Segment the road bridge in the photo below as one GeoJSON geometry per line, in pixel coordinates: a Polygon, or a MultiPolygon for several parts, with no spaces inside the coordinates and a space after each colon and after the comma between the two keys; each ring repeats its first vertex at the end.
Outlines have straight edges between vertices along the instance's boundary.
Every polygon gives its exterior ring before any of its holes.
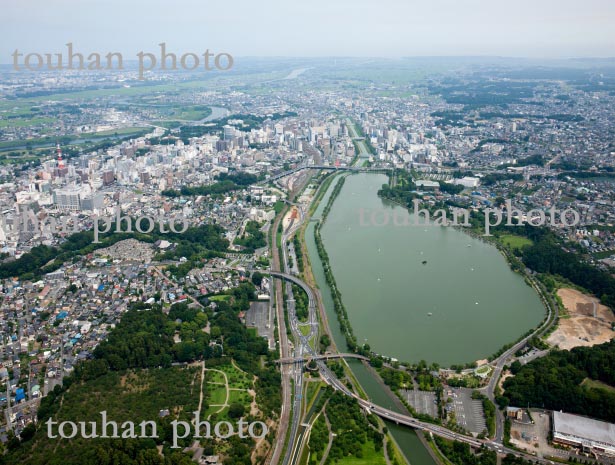
{"type": "Polygon", "coordinates": [[[289,357],[280,359],[275,361],[275,363],[280,364],[305,363],[312,361],[339,359],[346,359],[346,358],[363,360],[368,362],[370,359],[362,355],[351,353],[333,353],[331,354],[326,354],[313,356],[303,357],[289,357]]]}
{"type": "MultiPolygon", "coordinates": [[[[410,416],[401,414],[385,408],[376,405],[358,396],[344,385],[333,373],[324,362],[329,359],[351,358],[369,360],[368,358],[357,354],[339,353],[331,354],[327,354],[320,356],[312,352],[308,357],[288,357],[280,359],[280,364],[289,363],[297,363],[298,359],[302,361],[310,360],[316,360],[318,365],[319,370],[325,382],[343,393],[356,399],[359,404],[364,408],[384,419],[432,433],[443,437],[468,443],[473,447],[480,447],[484,442],[449,430],[442,426],[420,421],[410,416]]],[[[310,300],[310,308],[315,304],[314,293],[310,286],[297,277],[286,273],[274,271],[262,271],[260,272],[292,282],[304,289],[310,300]]]]}
{"type": "Polygon", "coordinates": [[[318,170],[339,171],[364,172],[388,172],[394,169],[391,167],[348,167],[350,166],[341,167],[326,165],[308,165],[295,168],[272,176],[265,180],[259,182],[258,185],[263,185],[268,183],[290,175],[303,170],[310,169],[318,170]]]}
{"type": "MultiPolygon", "coordinates": [[[[308,357],[284,357],[279,360],[280,365],[315,360],[319,371],[323,380],[334,389],[339,391],[346,395],[355,399],[361,407],[385,420],[394,422],[400,425],[404,425],[448,439],[463,442],[475,448],[486,447],[499,453],[509,453],[526,459],[530,458],[538,463],[546,464],[553,463],[545,459],[528,455],[504,446],[497,434],[494,441],[474,438],[451,430],[441,425],[425,422],[410,416],[393,411],[375,404],[369,400],[361,398],[352,391],[341,381],[337,377],[326,364],[325,360],[332,359],[351,358],[369,360],[365,357],[357,354],[337,353],[317,355],[311,347],[303,341],[308,357]]],[[[315,307],[316,302],[312,288],[296,276],[276,271],[264,270],[260,272],[297,284],[304,290],[310,299],[309,303],[311,313],[315,307]]],[[[500,363],[507,358],[505,354],[496,360],[500,363]]],[[[548,322],[540,329],[544,332],[544,327],[549,327],[548,322]]],[[[526,340],[518,342],[517,346],[526,340]]],[[[507,352],[514,350],[514,347],[507,352]]]]}

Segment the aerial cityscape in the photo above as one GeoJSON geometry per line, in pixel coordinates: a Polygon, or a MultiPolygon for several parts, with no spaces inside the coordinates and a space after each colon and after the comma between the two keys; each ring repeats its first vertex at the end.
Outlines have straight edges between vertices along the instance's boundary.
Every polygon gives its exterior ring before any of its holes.
{"type": "Polygon", "coordinates": [[[124,18],[118,18],[117,36],[103,34],[102,1],[75,7],[75,19],[92,15],[91,35],[70,19],[69,1],[55,12],[37,0],[41,12],[28,12],[14,1],[7,9],[11,20],[28,13],[41,34],[25,37],[11,21],[0,54],[0,322],[0,464],[437,465],[615,464],[615,64],[608,18],[615,16],[610,5],[591,0],[574,27],[579,40],[558,33],[577,7],[563,1],[561,16],[546,20],[545,5],[537,6],[535,20],[546,30],[510,43],[509,28],[525,31],[529,20],[491,5],[484,12],[502,31],[487,24],[481,38],[493,33],[493,43],[481,42],[452,20],[455,14],[469,25],[475,20],[447,1],[417,2],[415,13],[442,27],[419,45],[410,45],[418,32],[399,29],[407,7],[386,0],[387,16],[368,0],[329,6],[316,0],[311,11],[265,1],[266,13],[241,0],[205,12],[191,0],[182,7],[210,26],[204,40],[174,23],[158,41],[151,29],[167,23],[158,10],[134,24],[143,36],[130,42],[124,18]],[[328,29],[338,24],[315,11],[339,16],[339,29],[308,40],[303,35],[318,17],[328,29]],[[210,21],[217,11],[221,22],[237,15],[233,34],[210,21]],[[451,7],[437,19],[435,4],[451,7]],[[363,52],[350,52],[343,37],[363,52]],[[363,25],[369,37],[351,32],[363,25]],[[266,52],[274,38],[279,48],[266,52]]]}

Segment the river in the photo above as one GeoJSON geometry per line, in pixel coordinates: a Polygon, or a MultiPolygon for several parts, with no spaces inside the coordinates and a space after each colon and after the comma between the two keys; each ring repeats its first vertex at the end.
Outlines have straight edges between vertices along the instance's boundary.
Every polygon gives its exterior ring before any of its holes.
{"type": "Polygon", "coordinates": [[[208,122],[228,116],[231,113],[228,109],[221,107],[214,106],[210,106],[211,111],[210,115],[196,122],[200,123],[207,122],[208,122]]]}

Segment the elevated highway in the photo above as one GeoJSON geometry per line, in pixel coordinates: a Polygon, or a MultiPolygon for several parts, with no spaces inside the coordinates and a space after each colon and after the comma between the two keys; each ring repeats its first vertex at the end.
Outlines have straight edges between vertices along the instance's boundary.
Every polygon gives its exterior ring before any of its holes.
{"type": "Polygon", "coordinates": [[[276,364],[285,364],[302,363],[306,363],[312,361],[339,359],[357,359],[367,361],[369,361],[369,358],[358,354],[348,353],[336,353],[334,354],[329,354],[313,356],[305,357],[293,357],[283,358],[275,361],[276,364]]]}
{"type": "Polygon", "coordinates": [[[384,167],[372,167],[368,168],[360,167],[339,167],[327,165],[305,165],[286,171],[274,175],[265,180],[259,182],[257,185],[264,185],[268,183],[290,175],[303,170],[310,169],[317,170],[340,171],[363,172],[385,172],[392,171],[394,168],[384,167]]]}
{"type": "MultiPolygon", "coordinates": [[[[281,364],[292,364],[312,360],[317,361],[319,371],[325,382],[334,388],[351,397],[355,398],[362,407],[384,419],[432,433],[443,437],[468,443],[473,447],[480,447],[484,442],[452,431],[441,426],[421,421],[410,416],[401,414],[374,404],[358,396],[344,385],[329,368],[325,363],[329,359],[351,358],[365,360],[369,360],[368,358],[358,354],[341,353],[321,355],[316,353],[306,344],[305,349],[306,357],[284,357],[277,362],[281,364]]],[[[296,276],[281,272],[273,271],[262,271],[260,272],[292,282],[304,289],[309,298],[309,309],[314,309],[316,304],[313,289],[296,276]]]]}
{"type": "MultiPolygon", "coordinates": [[[[516,450],[505,447],[497,437],[494,441],[479,439],[453,431],[441,425],[425,422],[410,416],[399,413],[375,404],[358,396],[343,383],[337,377],[325,363],[328,359],[354,358],[368,361],[368,358],[358,354],[342,353],[335,353],[322,355],[316,354],[312,348],[306,345],[305,349],[306,357],[285,357],[277,361],[281,364],[291,364],[313,360],[317,362],[318,369],[324,381],[334,389],[346,395],[355,399],[362,408],[386,420],[427,432],[450,440],[454,440],[468,444],[472,447],[477,448],[485,447],[501,454],[511,454],[540,464],[553,464],[550,460],[523,453],[516,450]]],[[[260,271],[262,272],[295,283],[304,289],[310,298],[310,306],[315,305],[313,290],[307,284],[297,277],[286,273],[270,271],[260,271]]],[[[502,357],[498,361],[506,358],[502,357]]]]}

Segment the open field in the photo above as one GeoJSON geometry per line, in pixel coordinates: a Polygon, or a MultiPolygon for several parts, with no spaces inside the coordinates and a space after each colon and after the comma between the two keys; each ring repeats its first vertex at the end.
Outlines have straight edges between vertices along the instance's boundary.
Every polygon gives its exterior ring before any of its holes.
{"type": "MultiPolygon", "coordinates": [[[[57,93],[51,96],[22,97],[16,100],[0,102],[0,110],[17,110],[26,106],[30,107],[50,100],[68,102],[109,97],[118,97],[122,98],[135,97],[141,97],[149,95],[158,95],[163,92],[177,92],[183,90],[203,89],[208,90],[221,86],[245,83],[245,76],[217,74],[212,74],[203,78],[170,84],[164,83],[149,83],[145,85],[137,85],[130,87],[122,86],[91,90],[79,90],[62,93],[57,93]]],[[[264,81],[284,77],[287,70],[280,71],[269,71],[251,74],[249,79],[253,82],[264,81]]]]}
{"type": "Polygon", "coordinates": [[[211,384],[216,384],[216,383],[224,385],[225,383],[225,379],[223,375],[220,371],[209,370],[207,373],[206,381],[211,384]]]}
{"type": "Polygon", "coordinates": [[[53,122],[54,120],[53,118],[45,117],[35,117],[31,118],[24,118],[6,119],[0,120],[0,128],[13,127],[18,127],[33,126],[53,122]]]}
{"type": "Polygon", "coordinates": [[[476,374],[481,375],[486,375],[491,371],[491,367],[488,365],[482,365],[475,370],[476,374]]]}
{"type": "Polygon", "coordinates": [[[547,342],[562,349],[569,349],[579,346],[591,346],[609,341],[615,336],[615,332],[611,328],[611,323],[615,322],[615,316],[609,308],[600,304],[597,298],[584,294],[577,290],[569,288],[562,288],[557,292],[570,318],[560,319],[557,328],[548,338],[547,342]]]}
{"type": "Polygon", "coordinates": [[[310,334],[311,327],[307,325],[303,325],[298,327],[302,335],[307,336],[310,334]]]}
{"type": "Polygon", "coordinates": [[[123,135],[136,134],[141,132],[145,130],[149,130],[149,128],[144,126],[136,126],[134,127],[118,128],[102,131],[87,133],[83,133],[75,137],[78,138],[103,138],[108,136],[119,135],[123,135]]]}
{"type": "Polygon", "coordinates": [[[500,241],[505,245],[511,248],[521,248],[525,246],[529,246],[533,245],[533,241],[527,238],[511,234],[507,234],[499,237],[500,241]]]}
{"type": "Polygon", "coordinates": [[[216,415],[217,420],[227,420],[229,406],[233,403],[241,403],[244,407],[246,412],[255,412],[253,383],[251,377],[246,373],[242,371],[233,363],[218,366],[206,369],[206,388],[209,406],[205,412],[204,417],[209,419],[211,415],[216,415]]]}
{"type": "Polygon", "coordinates": [[[615,393],[615,387],[609,385],[600,381],[589,379],[591,378],[585,378],[581,384],[584,387],[590,389],[600,389],[608,391],[612,393],[615,393]]]}
{"type": "Polygon", "coordinates": [[[229,399],[229,403],[233,403],[238,402],[243,404],[244,405],[249,405],[251,402],[251,396],[244,390],[231,390],[230,393],[229,399]]]}
{"type": "Polygon", "coordinates": [[[231,297],[230,295],[217,295],[209,297],[209,300],[214,302],[223,301],[229,301],[231,297]]]}
{"type": "Polygon", "coordinates": [[[210,405],[214,406],[218,406],[223,405],[226,399],[226,389],[225,385],[213,385],[208,382],[208,392],[210,405]]]}
{"type": "MultiPolygon", "coordinates": [[[[147,127],[134,127],[120,128],[97,132],[76,134],[70,135],[70,140],[64,145],[69,146],[77,144],[81,141],[86,140],[85,142],[81,142],[81,148],[86,149],[86,144],[91,144],[100,143],[98,140],[102,141],[107,138],[112,139],[123,137],[136,136],[150,131],[147,127]]],[[[23,151],[24,149],[31,153],[46,148],[55,147],[58,139],[48,135],[44,135],[40,137],[25,139],[18,139],[10,141],[0,141],[0,152],[17,151],[23,151]]]]}
{"type": "Polygon", "coordinates": [[[203,105],[185,106],[177,105],[175,108],[171,107],[168,115],[165,116],[175,119],[184,120],[200,120],[207,117],[211,115],[212,111],[209,107],[203,105]]]}
{"type": "Polygon", "coordinates": [[[352,457],[346,457],[336,462],[336,465],[385,465],[385,460],[382,449],[379,453],[374,450],[374,445],[373,441],[369,441],[362,445],[362,458],[352,457]]]}

